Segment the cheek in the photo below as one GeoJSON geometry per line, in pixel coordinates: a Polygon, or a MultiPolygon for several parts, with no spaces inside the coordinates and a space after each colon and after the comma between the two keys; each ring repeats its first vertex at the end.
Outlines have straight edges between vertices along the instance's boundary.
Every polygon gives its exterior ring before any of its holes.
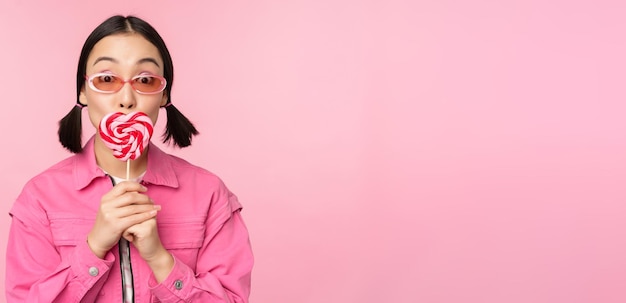
{"type": "Polygon", "coordinates": [[[115,96],[111,95],[96,94],[87,92],[85,95],[87,102],[88,102],[87,111],[91,123],[94,128],[98,129],[101,121],[104,116],[115,110],[115,107],[111,106],[112,102],[111,98],[115,96]]]}
{"type": "Polygon", "coordinates": [[[138,108],[137,110],[143,112],[150,117],[153,123],[153,125],[156,125],[160,112],[160,101],[161,99],[162,98],[158,97],[153,99],[147,100],[143,104],[147,105],[146,106],[138,108]]]}
{"type": "Polygon", "coordinates": [[[101,94],[95,94],[91,92],[86,92],[84,95],[84,100],[88,107],[94,111],[102,111],[103,107],[105,107],[111,101],[107,98],[110,98],[110,96],[101,94]]]}
{"type": "Polygon", "coordinates": [[[90,106],[86,108],[88,108],[88,113],[91,124],[95,127],[93,128],[98,128],[103,115],[95,109],[90,106]]]}
{"type": "Polygon", "coordinates": [[[153,126],[155,126],[157,122],[158,118],[159,111],[157,110],[156,112],[146,113],[150,118],[152,120],[153,126]]]}
{"type": "Polygon", "coordinates": [[[91,102],[87,108],[88,110],[89,117],[93,124],[94,122],[98,125],[100,121],[104,116],[112,111],[111,108],[106,106],[101,103],[97,102],[91,102]]]}

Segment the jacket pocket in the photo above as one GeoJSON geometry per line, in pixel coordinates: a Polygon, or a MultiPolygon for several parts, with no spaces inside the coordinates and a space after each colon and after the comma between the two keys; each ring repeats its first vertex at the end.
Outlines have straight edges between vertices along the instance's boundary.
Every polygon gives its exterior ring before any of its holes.
{"type": "Polygon", "coordinates": [[[206,227],[204,223],[204,217],[198,217],[194,218],[183,218],[172,220],[158,220],[159,236],[164,247],[177,258],[195,271],[198,253],[204,242],[206,227]]]}
{"type": "Polygon", "coordinates": [[[87,239],[87,235],[93,224],[93,220],[89,220],[82,218],[78,218],[75,214],[55,213],[49,213],[48,215],[50,222],[50,229],[55,247],[58,249],[63,259],[64,259],[71,255],[77,244],[87,239]]]}

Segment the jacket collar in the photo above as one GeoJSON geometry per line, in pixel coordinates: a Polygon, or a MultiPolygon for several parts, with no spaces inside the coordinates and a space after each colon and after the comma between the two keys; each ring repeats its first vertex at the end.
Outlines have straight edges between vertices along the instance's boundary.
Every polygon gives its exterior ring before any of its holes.
{"type": "MultiPolygon", "coordinates": [[[[166,153],[150,142],[148,149],[148,157],[146,173],[143,178],[143,182],[151,184],[166,186],[174,188],[178,188],[179,185],[177,177],[173,169],[171,159],[166,153]]],[[[74,156],[74,184],[76,190],[80,190],[86,187],[95,179],[107,175],[97,165],[94,152],[94,144],[95,136],[92,136],[85,145],[82,152],[74,156]]]]}

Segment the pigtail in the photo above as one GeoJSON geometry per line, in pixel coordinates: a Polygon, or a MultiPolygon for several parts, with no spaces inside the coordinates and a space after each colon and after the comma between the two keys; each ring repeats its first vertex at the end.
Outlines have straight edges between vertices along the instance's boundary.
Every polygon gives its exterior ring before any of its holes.
{"type": "Polygon", "coordinates": [[[59,121],[59,127],[58,131],[59,139],[62,145],[72,153],[80,153],[82,150],[82,112],[83,104],[77,103],[68,114],[59,121]]]}
{"type": "Polygon", "coordinates": [[[191,145],[192,137],[198,134],[198,132],[194,125],[169,101],[164,107],[166,108],[167,118],[166,128],[163,135],[163,143],[169,143],[172,139],[175,145],[181,148],[191,145]]]}

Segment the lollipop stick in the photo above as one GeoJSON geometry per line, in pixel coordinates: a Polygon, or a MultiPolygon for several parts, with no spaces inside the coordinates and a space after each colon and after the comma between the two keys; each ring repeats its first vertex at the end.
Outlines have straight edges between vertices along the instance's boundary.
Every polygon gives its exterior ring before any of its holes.
{"type": "Polygon", "coordinates": [[[130,179],[130,159],[127,159],[126,174],[126,181],[129,181],[130,179]]]}

